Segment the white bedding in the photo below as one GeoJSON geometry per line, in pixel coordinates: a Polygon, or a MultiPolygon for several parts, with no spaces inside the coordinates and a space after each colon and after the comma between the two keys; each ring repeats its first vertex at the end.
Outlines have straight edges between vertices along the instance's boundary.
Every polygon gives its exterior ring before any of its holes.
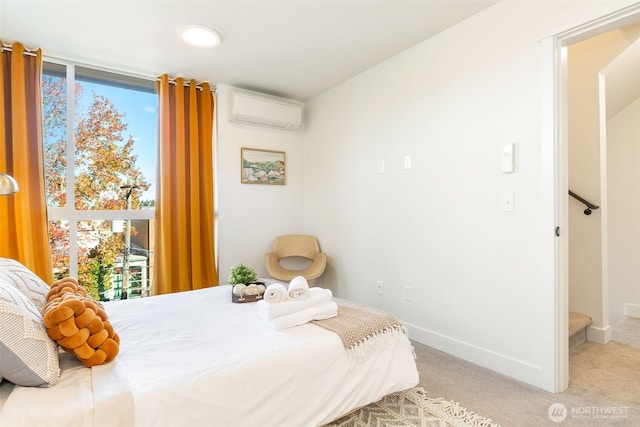
{"type": "Polygon", "coordinates": [[[59,383],[46,389],[13,386],[5,381],[0,388],[0,426],[146,426],[301,427],[323,425],[354,409],[378,400],[386,394],[413,387],[418,383],[418,374],[410,343],[389,345],[365,360],[349,357],[338,335],[312,324],[306,324],[280,331],[271,327],[258,315],[255,303],[235,304],[231,302],[231,287],[223,286],[149,298],[104,303],[110,320],[121,339],[119,356],[109,364],[88,369],[67,354],[61,353],[62,376],[59,383]]]}

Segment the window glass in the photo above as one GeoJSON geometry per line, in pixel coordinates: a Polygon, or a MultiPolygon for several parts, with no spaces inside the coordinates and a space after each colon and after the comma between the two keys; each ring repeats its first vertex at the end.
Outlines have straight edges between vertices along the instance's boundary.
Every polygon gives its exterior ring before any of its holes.
{"type": "Polygon", "coordinates": [[[48,231],[49,239],[53,262],[53,271],[55,279],[59,279],[70,275],[69,266],[70,249],[69,232],[69,221],[59,221],[49,221],[48,226],[48,231]]]}
{"type": "Polygon", "coordinates": [[[43,133],[45,164],[46,173],[45,178],[47,205],[61,207],[66,206],[66,176],[67,154],[67,90],[66,67],[51,63],[43,75],[42,82],[43,122],[43,133]]]}
{"type": "Polygon", "coordinates": [[[96,70],[69,64],[45,62],[42,83],[46,195],[49,212],[49,231],[55,277],[75,276],[91,294],[103,300],[140,296],[149,292],[153,251],[151,240],[154,213],[157,134],[157,98],[153,81],[96,70]]]}

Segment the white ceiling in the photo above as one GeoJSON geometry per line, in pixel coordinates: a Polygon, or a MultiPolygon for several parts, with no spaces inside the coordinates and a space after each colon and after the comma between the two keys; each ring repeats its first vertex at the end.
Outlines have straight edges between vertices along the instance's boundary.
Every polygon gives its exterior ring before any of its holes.
{"type": "Polygon", "coordinates": [[[19,40],[28,48],[41,48],[44,55],[149,77],[156,77],[163,73],[218,84],[223,84],[270,93],[304,101],[461,21],[496,2],[475,0],[467,1],[456,0],[368,1],[363,0],[323,1],[290,0],[286,1],[150,1],[122,1],[112,0],[58,1],[0,0],[0,40],[6,44],[19,40]],[[198,24],[212,27],[222,34],[222,44],[213,50],[187,46],[177,38],[176,30],[184,24],[198,24]]]}

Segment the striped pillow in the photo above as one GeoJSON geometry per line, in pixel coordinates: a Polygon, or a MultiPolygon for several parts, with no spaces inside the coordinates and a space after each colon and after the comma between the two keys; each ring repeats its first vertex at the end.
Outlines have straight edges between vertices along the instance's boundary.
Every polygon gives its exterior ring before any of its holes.
{"type": "Polygon", "coordinates": [[[42,315],[44,312],[44,308],[47,302],[47,294],[51,288],[47,284],[34,273],[26,267],[17,261],[5,258],[0,258],[0,286],[12,286],[22,292],[35,306],[42,315]]]}
{"type": "Polygon", "coordinates": [[[16,288],[0,283],[0,377],[12,382],[17,385],[26,386],[47,387],[56,383],[60,375],[58,347],[48,336],[44,325],[42,315],[32,302],[16,288]]]}

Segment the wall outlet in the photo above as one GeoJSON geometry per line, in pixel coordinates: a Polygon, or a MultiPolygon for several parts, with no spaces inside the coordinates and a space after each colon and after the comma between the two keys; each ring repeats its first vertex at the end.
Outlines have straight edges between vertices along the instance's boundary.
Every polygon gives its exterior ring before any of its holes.
{"type": "Polygon", "coordinates": [[[377,294],[379,295],[383,295],[384,292],[383,287],[383,281],[379,280],[376,282],[376,286],[377,294]]]}
{"type": "Polygon", "coordinates": [[[502,198],[502,211],[505,212],[512,212],[515,210],[514,207],[514,193],[503,193],[502,198]]]}
{"type": "Polygon", "coordinates": [[[412,301],[412,288],[409,286],[405,286],[404,289],[404,300],[407,301],[412,301]]]}

